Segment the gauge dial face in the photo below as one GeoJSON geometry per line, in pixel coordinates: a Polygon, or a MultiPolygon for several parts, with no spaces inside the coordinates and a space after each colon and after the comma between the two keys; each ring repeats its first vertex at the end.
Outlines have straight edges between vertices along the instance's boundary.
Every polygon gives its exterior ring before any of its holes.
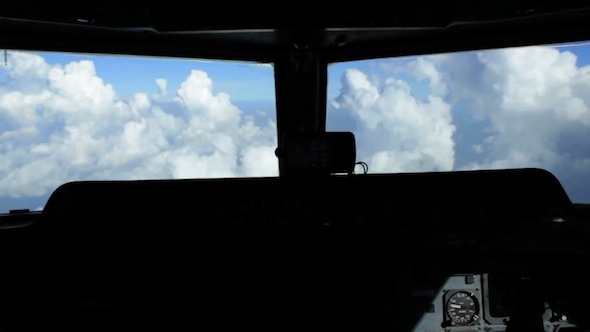
{"type": "Polygon", "coordinates": [[[473,293],[466,291],[459,291],[452,294],[448,299],[446,303],[446,313],[453,325],[469,325],[479,319],[479,314],[480,308],[478,300],[473,293]]]}

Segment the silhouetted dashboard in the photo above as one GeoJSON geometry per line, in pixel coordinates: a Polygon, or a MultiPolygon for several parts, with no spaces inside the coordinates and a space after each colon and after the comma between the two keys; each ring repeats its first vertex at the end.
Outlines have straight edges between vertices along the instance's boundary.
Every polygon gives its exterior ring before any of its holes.
{"type": "Polygon", "coordinates": [[[0,283],[11,287],[3,289],[0,311],[6,315],[0,326],[7,331],[38,330],[26,325],[24,315],[49,315],[48,326],[66,330],[100,330],[116,322],[136,329],[160,324],[185,328],[215,326],[220,330],[251,328],[277,331],[309,328],[336,331],[488,331],[567,331],[588,323],[590,290],[586,266],[589,256],[590,222],[572,203],[551,173],[536,169],[490,171],[285,178],[73,182],[56,189],[39,217],[21,227],[0,228],[0,250],[11,253],[0,262],[7,273],[0,274],[0,283]],[[89,324],[81,329],[65,314],[72,312],[89,324]]]}

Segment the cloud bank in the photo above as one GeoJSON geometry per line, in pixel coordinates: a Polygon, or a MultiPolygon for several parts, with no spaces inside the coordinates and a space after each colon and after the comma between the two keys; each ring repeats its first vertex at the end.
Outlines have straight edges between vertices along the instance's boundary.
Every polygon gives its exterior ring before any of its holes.
{"type": "Polygon", "coordinates": [[[272,119],[262,126],[255,125],[253,117],[243,113],[225,93],[213,94],[213,81],[204,71],[192,70],[170,98],[166,98],[171,87],[165,78],[157,78],[153,84],[160,91],[153,96],[139,91],[129,98],[119,98],[113,86],[98,76],[93,61],[70,62],[66,66],[49,64],[40,56],[23,52],[10,52],[4,79],[0,85],[0,197],[25,197],[46,195],[67,181],[93,179],[152,179],[260,176],[274,176],[278,174],[278,166],[273,154],[276,143],[276,125],[272,119]]]}
{"type": "MultiPolygon", "coordinates": [[[[328,129],[352,130],[357,138],[357,160],[367,162],[371,173],[438,171],[499,168],[540,167],[555,173],[574,201],[590,202],[590,190],[586,189],[590,173],[590,66],[581,66],[575,53],[551,47],[532,47],[424,56],[402,61],[392,59],[377,72],[350,67],[340,78],[340,92],[328,105],[328,129]]],[[[119,97],[114,86],[100,78],[92,61],[71,62],[65,65],[48,64],[42,57],[24,52],[10,52],[0,86],[0,197],[15,198],[47,195],[63,182],[86,179],[149,179],[266,176],[278,176],[278,166],[274,151],[276,144],[276,125],[272,119],[264,124],[236,106],[226,92],[213,93],[214,83],[205,71],[191,70],[179,86],[170,86],[166,77],[154,80],[155,95],[139,91],[127,98],[119,97]]]]}
{"type": "Polygon", "coordinates": [[[414,97],[410,85],[402,80],[391,78],[387,79],[380,90],[370,82],[365,74],[355,69],[349,69],[343,74],[341,94],[331,103],[334,108],[347,112],[357,120],[355,136],[360,138],[358,142],[358,159],[367,162],[374,172],[397,172],[408,171],[451,170],[454,165],[454,143],[452,138],[455,127],[452,123],[450,105],[440,97],[434,94],[429,95],[427,101],[421,101],[414,97]]]}
{"type": "Polygon", "coordinates": [[[392,59],[386,68],[396,68],[378,84],[369,81],[366,74],[352,67],[343,74],[340,94],[332,100],[330,116],[354,128],[359,148],[357,156],[368,163],[370,172],[397,172],[538,167],[552,171],[575,199],[590,202],[590,190],[584,188],[590,179],[590,66],[580,66],[574,53],[547,46],[531,47],[436,55],[417,57],[411,62],[392,59]]]}

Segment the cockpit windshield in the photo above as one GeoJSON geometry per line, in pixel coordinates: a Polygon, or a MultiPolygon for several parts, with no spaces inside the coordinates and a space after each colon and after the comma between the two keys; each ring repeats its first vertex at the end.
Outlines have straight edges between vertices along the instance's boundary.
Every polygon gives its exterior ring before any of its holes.
{"type": "MultiPolygon", "coordinates": [[[[116,180],[278,176],[276,114],[273,68],[271,63],[201,60],[176,58],[5,50],[0,68],[0,153],[3,161],[0,170],[0,214],[15,209],[41,210],[51,192],[63,183],[79,180],[116,180]]],[[[326,131],[350,131],[355,134],[358,160],[366,163],[369,173],[391,173],[538,167],[554,172],[573,202],[590,203],[590,192],[585,184],[590,178],[590,98],[590,72],[589,43],[542,45],[331,63],[328,68],[326,131]]]]}
{"type": "Polygon", "coordinates": [[[0,214],[15,209],[42,210],[52,190],[67,182],[85,180],[120,180],[247,177],[278,175],[278,166],[274,152],[276,145],[276,113],[273,68],[270,63],[201,60],[174,58],[5,50],[0,69],[0,214]]]}
{"type": "Polygon", "coordinates": [[[327,129],[334,131],[351,131],[355,133],[357,144],[357,160],[366,162],[370,173],[445,171],[534,167],[544,168],[555,174],[573,202],[590,203],[590,191],[587,185],[590,179],[590,45],[586,43],[543,45],[471,51],[334,63],[329,66],[328,77],[327,129]]]}

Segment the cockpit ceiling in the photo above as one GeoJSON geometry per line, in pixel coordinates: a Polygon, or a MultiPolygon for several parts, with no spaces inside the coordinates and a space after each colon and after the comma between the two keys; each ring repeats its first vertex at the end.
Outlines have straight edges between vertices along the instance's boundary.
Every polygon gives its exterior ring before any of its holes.
{"type": "Polygon", "coordinates": [[[106,27],[141,27],[152,28],[158,31],[191,31],[292,28],[362,28],[397,27],[443,27],[456,22],[467,22],[499,20],[528,17],[589,8],[587,1],[516,0],[488,1],[448,0],[443,1],[431,0],[398,0],[370,3],[365,2],[342,5],[325,5],[319,6],[309,1],[276,4],[270,1],[254,1],[231,3],[220,2],[204,4],[196,1],[162,0],[147,1],[143,0],[99,0],[87,1],[65,0],[42,2],[30,1],[6,2],[0,9],[0,17],[53,22],[81,24],[89,24],[106,27]]]}

